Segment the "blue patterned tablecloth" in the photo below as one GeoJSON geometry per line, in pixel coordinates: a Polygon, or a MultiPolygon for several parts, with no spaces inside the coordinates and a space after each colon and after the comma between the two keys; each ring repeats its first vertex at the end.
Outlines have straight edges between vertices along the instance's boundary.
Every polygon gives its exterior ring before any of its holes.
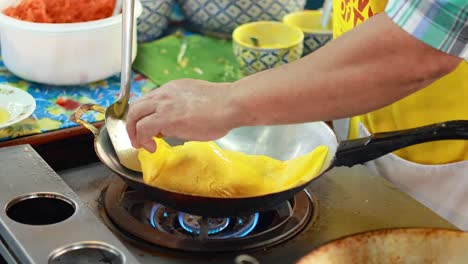
{"type": "MultiPolygon", "coordinates": [[[[0,130],[0,141],[4,141],[20,137],[73,127],[78,125],[68,119],[74,111],[75,106],[79,104],[90,103],[97,104],[106,108],[115,101],[118,96],[120,87],[120,76],[114,76],[106,80],[80,86],[52,86],[27,82],[15,76],[4,67],[3,61],[0,60],[0,83],[10,85],[21,89],[28,92],[35,98],[37,106],[32,116],[21,122],[0,130]]],[[[154,84],[141,75],[133,73],[133,77],[131,94],[132,98],[136,98],[156,87],[154,84]]],[[[104,117],[101,113],[92,113],[86,114],[83,119],[89,122],[103,121],[104,117]]]]}

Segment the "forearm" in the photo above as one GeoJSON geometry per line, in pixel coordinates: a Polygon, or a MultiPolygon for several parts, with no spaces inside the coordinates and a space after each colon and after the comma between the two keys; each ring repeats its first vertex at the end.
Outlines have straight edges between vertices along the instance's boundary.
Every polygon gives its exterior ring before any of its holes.
{"type": "Polygon", "coordinates": [[[365,113],[388,105],[424,87],[455,69],[460,59],[442,53],[417,40],[402,30],[384,14],[375,16],[352,31],[337,39],[308,56],[295,62],[250,76],[234,83],[232,88],[233,100],[240,108],[242,117],[240,125],[259,125],[293,123],[321,120],[330,120],[365,113]]]}

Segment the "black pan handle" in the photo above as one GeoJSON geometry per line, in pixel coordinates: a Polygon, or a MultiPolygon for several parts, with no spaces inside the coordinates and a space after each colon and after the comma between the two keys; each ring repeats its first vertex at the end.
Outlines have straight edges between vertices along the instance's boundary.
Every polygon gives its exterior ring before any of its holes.
{"type": "Polygon", "coordinates": [[[441,140],[455,140],[468,139],[468,120],[460,120],[456,121],[450,121],[416,128],[392,132],[378,133],[368,137],[351,140],[342,141],[339,145],[334,160],[333,166],[346,166],[350,167],[370,161],[402,148],[426,142],[441,140]]]}

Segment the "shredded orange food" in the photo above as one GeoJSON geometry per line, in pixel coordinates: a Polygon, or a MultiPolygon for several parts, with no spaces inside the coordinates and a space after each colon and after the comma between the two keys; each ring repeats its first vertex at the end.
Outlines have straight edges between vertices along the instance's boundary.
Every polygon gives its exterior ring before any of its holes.
{"type": "Polygon", "coordinates": [[[9,7],[2,12],[6,15],[20,20],[39,23],[72,23],[92,21],[106,18],[111,16],[115,5],[115,0],[24,0],[18,5],[13,7],[9,7]]]}

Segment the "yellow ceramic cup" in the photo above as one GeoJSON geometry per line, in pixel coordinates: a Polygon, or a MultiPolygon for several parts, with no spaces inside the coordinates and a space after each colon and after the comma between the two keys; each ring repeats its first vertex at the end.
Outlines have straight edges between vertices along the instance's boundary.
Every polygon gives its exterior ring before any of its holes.
{"type": "Polygon", "coordinates": [[[304,35],[304,49],[303,55],[306,55],[318,49],[333,39],[333,31],[332,20],[326,28],[321,25],[322,10],[306,10],[292,13],[287,15],[283,18],[283,22],[288,25],[299,27],[303,31],[304,35]]]}
{"type": "Polygon", "coordinates": [[[244,24],[236,28],[233,33],[233,43],[234,53],[239,64],[244,74],[249,75],[261,71],[279,66],[293,61],[298,59],[302,56],[303,48],[303,42],[304,34],[299,28],[279,22],[267,21],[261,21],[244,24]]]}

